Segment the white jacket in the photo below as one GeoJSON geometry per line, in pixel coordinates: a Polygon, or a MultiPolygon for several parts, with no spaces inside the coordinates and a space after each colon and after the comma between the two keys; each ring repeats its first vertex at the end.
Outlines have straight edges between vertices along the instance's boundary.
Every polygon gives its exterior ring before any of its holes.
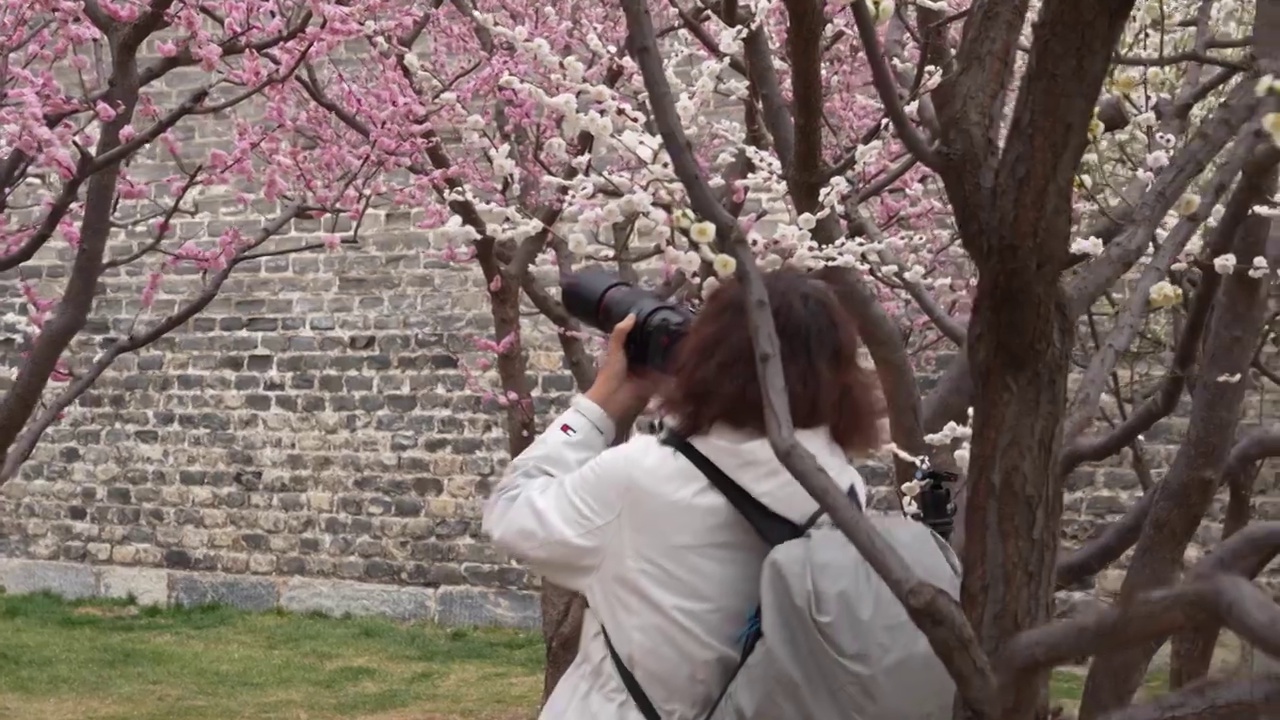
{"type": "MultiPolygon", "coordinates": [[[[767,549],[748,524],[691,463],[653,436],[639,436],[611,449],[615,425],[597,405],[580,395],[510,466],[486,506],[483,525],[493,542],[549,581],[584,594],[588,603],[578,654],[541,712],[541,720],[642,720],[612,664],[600,627],[603,622],[618,652],[664,720],[697,720],[706,714],[735,669],[740,652],[738,641],[758,600],[759,574],[767,549]]],[[[725,427],[689,441],[753,496],[779,514],[801,524],[818,506],[780,464],[765,438],[725,427]]],[[[825,428],[799,431],[796,435],[845,490],[855,483],[865,504],[865,484],[825,428]]]]}

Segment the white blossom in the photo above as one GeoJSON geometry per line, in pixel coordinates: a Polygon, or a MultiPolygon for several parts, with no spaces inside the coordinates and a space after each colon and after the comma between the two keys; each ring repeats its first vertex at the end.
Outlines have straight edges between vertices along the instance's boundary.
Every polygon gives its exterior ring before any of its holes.
{"type": "Polygon", "coordinates": [[[1264,115],[1262,122],[1262,126],[1270,136],[1273,144],[1280,146],[1280,112],[1272,112],[1264,115]]]}
{"type": "Polygon", "coordinates": [[[1199,208],[1201,201],[1199,195],[1192,193],[1185,193],[1174,204],[1174,210],[1178,215],[1186,217],[1192,214],[1199,208]]]}
{"type": "Polygon", "coordinates": [[[1248,272],[1249,277],[1259,279],[1265,277],[1268,271],[1268,262],[1264,256],[1255,256],[1252,261],[1251,268],[1248,272]]]}
{"type": "Polygon", "coordinates": [[[700,221],[690,226],[689,231],[690,239],[694,242],[703,245],[708,244],[714,241],[716,234],[716,229],[713,223],[706,221],[700,221]]]}
{"type": "Polygon", "coordinates": [[[716,255],[713,261],[713,269],[718,276],[722,278],[730,276],[735,272],[737,265],[736,260],[731,256],[722,253],[716,255]]]}
{"type": "Polygon", "coordinates": [[[1071,253],[1085,255],[1096,256],[1102,253],[1104,249],[1104,245],[1102,240],[1094,235],[1087,238],[1077,238],[1073,240],[1070,249],[1071,253]]]}
{"type": "Polygon", "coordinates": [[[1235,254],[1227,253],[1214,259],[1213,263],[1215,271],[1223,275],[1227,275],[1231,274],[1237,264],[1237,260],[1235,254]]]}
{"type": "Polygon", "coordinates": [[[1157,309],[1170,307],[1176,305],[1181,302],[1183,295],[1181,288],[1177,287],[1166,280],[1162,280],[1151,287],[1149,294],[1149,300],[1152,307],[1157,309]]]}

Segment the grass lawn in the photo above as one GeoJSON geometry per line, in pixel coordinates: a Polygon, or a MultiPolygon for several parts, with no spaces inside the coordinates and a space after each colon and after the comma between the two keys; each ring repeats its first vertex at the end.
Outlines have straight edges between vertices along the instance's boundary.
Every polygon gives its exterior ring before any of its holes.
{"type": "Polygon", "coordinates": [[[49,596],[0,596],[0,718],[7,720],[348,720],[525,720],[535,716],[541,688],[542,644],[536,634],[494,630],[447,630],[421,625],[407,626],[380,619],[332,619],[315,616],[243,613],[225,608],[159,610],[105,602],[67,603],[49,596]]]}
{"type": "MultiPolygon", "coordinates": [[[[68,603],[48,595],[0,596],[0,720],[528,720],[535,716],[541,688],[542,644],[539,635],[505,630],[448,630],[426,625],[407,625],[374,618],[342,619],[280,613],[252,614],[221,607],[190,609],[139,608],[124,602],[97,601],[68,603]]],[[[1063,667],[1054,673],[1051,688],[1054,701],[1074,711],[1083,686],[1083,670],[1063,667]]],[[[1140,696],[1156,693],[1165,685],[1164,671],[1155,671],[1140,696]]]]}

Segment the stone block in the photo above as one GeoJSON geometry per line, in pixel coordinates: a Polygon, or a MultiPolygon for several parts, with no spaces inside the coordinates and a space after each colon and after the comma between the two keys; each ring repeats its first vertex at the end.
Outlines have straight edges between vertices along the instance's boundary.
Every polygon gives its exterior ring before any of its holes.
{"type": "Polygon", "coordinates": [[[263,611],[275,608],[278,601],[278,589],[274,581],[263,578],[240,577],[215,573],[173,573],[170,578],[170,599],[175,604],[183,606],[195,606],[211,604],[222,604],[248,611],[263,611]]]}
{"type": "Polygon", "coordinates": [[[169,603],[168,590],[168,573],[162,570],[147,568],[105,567],[97,569],[101,597],[116,598],[133,597],[136,603],[143,606],[165,606],[169,603]]]}
{"type": "Polygon", "coordinates": [[[1254,649],[1248,662],[1249,668],[1254,675],[1264,675],[1269,676],[1280,675],[1280,661],[1273,657],[1259,650],[1254,649]]]}
{"type": "Polygon", "coordinates": [[[294,578],[285,582],[280,595],[280,607],[291,612],[318,612],[326,615],[381,616],[403,621],[429,620],[434,617],[436,608],[435,591],[427,588],[397,586],[356,582],[294,578]]]}
{"type": "Polygon", "coordinates": [[[541,618],[539,598],[536,593],[499,589],[491,589],[468,587],[444,587],[436,592],[436,622],[447,627],[470,626],[494,626],[532,630],[540,628],[541,618]]]}
{"type": "Polygon", "coordinates": [[[81,599],[94,597],[97,593],[97,579],[91,566],[69,563],[35,561],[11,559],[0,559],[0,586],[9,594],[27,594],[47,591],[66,599],[81,599]]]}

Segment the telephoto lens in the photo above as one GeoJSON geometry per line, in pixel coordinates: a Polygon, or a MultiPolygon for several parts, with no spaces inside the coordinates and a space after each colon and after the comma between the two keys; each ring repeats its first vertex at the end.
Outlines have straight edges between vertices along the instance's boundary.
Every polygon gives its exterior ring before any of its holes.
{"type": "Polygon", "coordinates": [[[604,268],[592,267],[573,273],[564,273],[561,278],[562,300],[567,311],[577,319],[605,333],[610,333],[616,325],[630,314],[636,314],[636,324],[628,334],[626,345],[628,364],[632,367],[641,367],[661,372],[666,369],[693,316],[692,312],[684,306],[666,301],[650,291],[636,287],[604,268]]]}

